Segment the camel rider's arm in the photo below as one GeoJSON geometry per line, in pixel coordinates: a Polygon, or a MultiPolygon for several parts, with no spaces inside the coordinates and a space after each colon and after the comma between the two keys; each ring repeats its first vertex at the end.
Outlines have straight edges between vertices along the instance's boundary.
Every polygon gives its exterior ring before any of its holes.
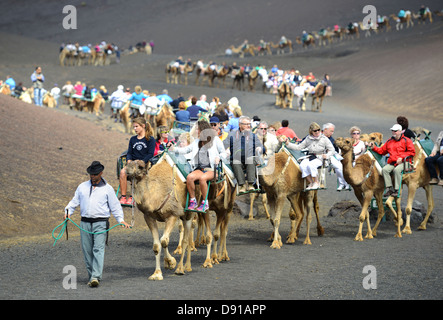
{"type": "Polygon", "coordinates": [[[326,154],[323,155],[323,158],[326,159],[327,159],[334,155],[336,151],[332,143],[329,139],[330,138],[325,137],[326,145],[326,154]]]}

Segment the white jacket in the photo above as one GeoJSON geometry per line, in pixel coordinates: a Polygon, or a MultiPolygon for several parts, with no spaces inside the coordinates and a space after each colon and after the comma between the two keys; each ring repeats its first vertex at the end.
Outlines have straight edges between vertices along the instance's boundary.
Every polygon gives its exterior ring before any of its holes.
{"type": "MultiPolygon", "coordinates": [[[[219,137],[215,136],[214,141],[212,145],[208,150],[210,166],[214,169],[215,163],[215,157],[223,158],[227,159],[227,154],[224,148],[223,142],[221,141],[219,137]]],[[[185,147],[176,147],[171,151],[183,154],[189,154],[190,163],[194,170],[198,165],[195,159],[197,154],[199,150],[198,144],[200,140],[196,139],[189,145],[185,147]]]]}

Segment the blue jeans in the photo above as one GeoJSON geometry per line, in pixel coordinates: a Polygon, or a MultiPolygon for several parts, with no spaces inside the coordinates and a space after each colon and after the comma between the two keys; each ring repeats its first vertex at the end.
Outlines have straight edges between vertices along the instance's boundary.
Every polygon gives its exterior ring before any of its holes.
{"type": "Polygon", "coordinates": [[[42,88],[34,88],[34,101],[37,106],[42,106],[43,100],[42,92],[42,88]]]}
{"type": "MultiPolygon", "coordinates": [[[[104,261],[105,247],[106,237],[106,233],[96,234],[90,234],[81,230],[81,244],[84,256],[85,263],[89,278],[89,280],[96,279],[101,280],[102,276],[104,261]]],[[[107,221],[101,221],[92,223],[88,222],[81,221],[80,225],[82,229],[95,233],[106,231],[107,221]]]]}
{"type": "Polygon", "coordinates": [[[426,166],[430,174],[431,179],[432,178],[438,178],[437,172],[435,166],[437,165],[439,169],[440,173],[440,179],[443,179],[443,154],[442,156],[438,151],[436,155],[432,157],[430,156],[425,159],[426,166]]]}

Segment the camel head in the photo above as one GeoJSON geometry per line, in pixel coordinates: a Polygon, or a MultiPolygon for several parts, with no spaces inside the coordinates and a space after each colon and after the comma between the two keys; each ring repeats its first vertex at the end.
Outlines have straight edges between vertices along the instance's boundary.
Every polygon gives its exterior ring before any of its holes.
{"type": "Polygon", "coordinates": [[[135,160],[130,162],[129,162],[126,167],[126,171],[128,176],[130,179],[134,178],[138,180],[139,180],[146,176],[148,171],[148,165],[143,162],[145,161],[139,160],[135,160]]]}
{"type": "Polygon", "coordinates": [[[374,132],[369,134],[369,141],[367,142],[372,142],[379,146],[380,145],[382,144],[383,140],[383,134],[379,132],[374,132]]]}
{"type": "Polygon", "coordinates": [[[353,148],[353,145],[354,139],[349,137],[347,138],[339,137],[335,139],[335,144],[341,149],[343,154],[346,153],[351,150],[352,152],[353,148]]]}
{"type": "Polygon", "coordinates": [[[411,129],[411,131],[416,135],[417,139],[421,137],[423,137],[423,138],[430,135],[432,133],[429,130],[422,127],[416,127],[411,129]]]}

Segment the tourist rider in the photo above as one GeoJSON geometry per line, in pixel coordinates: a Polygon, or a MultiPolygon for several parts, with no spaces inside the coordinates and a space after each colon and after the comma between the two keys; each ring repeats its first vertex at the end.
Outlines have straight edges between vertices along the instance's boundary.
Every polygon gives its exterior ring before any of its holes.
{"type": "MultiPolygon", "coordinates": [[[[127,154],[127,163],[137,160],[142,160],[146,163],[151,160],[154,155],[155,147],[155,140],[153,136],[153,131],[151,126],[143,117],[138,117],[133,120],[133,128],[136,134],[130,138],[127,154]]],[[[120,181],[121,195],[120,204],[131,204],[132,206],[133,201],[132,197],[126,197],[127,187],[127,179],[126,166],[120,172],[120,181]]]]}
{"type": "Polygon", "coordinates": [[[256,157],[264,153],[263,146],[261,142],[255,134],[251,130],[251,119],[246,116],[241,116],[239,119],[239,128],[231,131],[226,139],[223,141],[225,148],[229,148],[230,154],[230,162],[239,186],[239,193],[245,192],[248,190],[254,190],[254,186],[256,175],[255,169],[258,162],[256,157]],[[246,169],[246,178],[249,186],[246,185],[245,180],[245,175],[242,169],[246,169]]]}
{"type": "Polygon", "coordinates": [[[385,155],[389,153],[389,157],[387,163],[382,170],[382,174],[384,179],[386,190],[384,197],[391,196],[398,197],[398,192],[401,186],[402,173],[404,170],[404,161],[406,157],[413,157],[415,154],[415,149],[412,140],[406,137],[402,133],[402,127],[400,124],[396,124],[391,127],[392,137],[385,142],[381,147],[377,147],[373,142],[369,144],[373,151],[377,152],[378,154],[385,155]],[[392,186],[391,174],[392,170],[394,173],[394,190],[392,186]]]}
{"type": "Polygon", "coordinates": [[[109,222],[110,212],[114,215],[115,219],[126,228],[131,227],[124,220],[124,214],[122,208],[119,204],[117,197],[113,188],[106,181],[102,176],[104,167],[99,161],[93,161],[91,165],[86,169],[91,179],[82,183],[77,188],[74,196],[65,209],[65,213],[64,218],[70,218],[78,206],[80,206],[81,216],[81,221],[80,226],[82,230],[81,235],[81,244],[89,280],[88,285],[92,287],[97,287],[102,278],[104,261],[105,245],[107,235],[104,231],[109,228],[109,222]]]}
{"type": "Polygon", "coordinates": [[[280,141],[285,142],[287,147],[294,150],[302,150],[307,149],[309,157],[305,159],[300,163],[300,167],[302,174],[302,178],[307,178],[309,184],[305,190],[314,190],[319,188],[318,172],[318,168],[322,165],[323,161],[328,159],[336,152],[329,138],[322,134],[320,126],[316,123],[312,122],[309,128],[309,135],[299,144],[290,143],[287,138],[280,138],[280,141]]]}
{"type": "Polygon", "coordinates": [[[33,82],[34,94],[34,101],[37,106],[42,106],[43,102],[43,84],[45,80],[45,78],[43,74],[42,75],[42,70],[40,66],[39,66],[35,68],[35,70],[31,76],[31,81],[33,82]]]}
{"type": "Polygon", "coordinates": [[[428,170],[430,174],[430,184],[438,184],[439,186],[443,186],[443,131],[440,132],[435,143],[432,151],[429,156],[425,160],[426,165],[428,170]],[[440,172],[440,182],[438,179],[437,172],[435,168],[436,163],[437,164],[440,172]]]}
{"type": "Polygon", "coordinates": [[[213,180],[215,176],[214,168],[219,162],[221,157],[226,159],[226,153],[223,144],[209,124],[206,120],[199,120],[197,123],[197,130],[198,138],[193,141],[190,145],[183,147],[174,147],[171,142],[167,145],[170,147],[169,151],[174,151],[181,154],[190,154],[189,158],[191,159],[190,163],[193,171],[187,175],[186,182],[190,200],[188,208],[190,210],[195,210],[198,204],[197,203],[195,191],[195,181],[199,182],[202,200],[201,205],[196,209],[199,211],[204,211],[208,210],[209,206],[208,202],[204,200],[208,190],[208,181],[213,180]]]}

